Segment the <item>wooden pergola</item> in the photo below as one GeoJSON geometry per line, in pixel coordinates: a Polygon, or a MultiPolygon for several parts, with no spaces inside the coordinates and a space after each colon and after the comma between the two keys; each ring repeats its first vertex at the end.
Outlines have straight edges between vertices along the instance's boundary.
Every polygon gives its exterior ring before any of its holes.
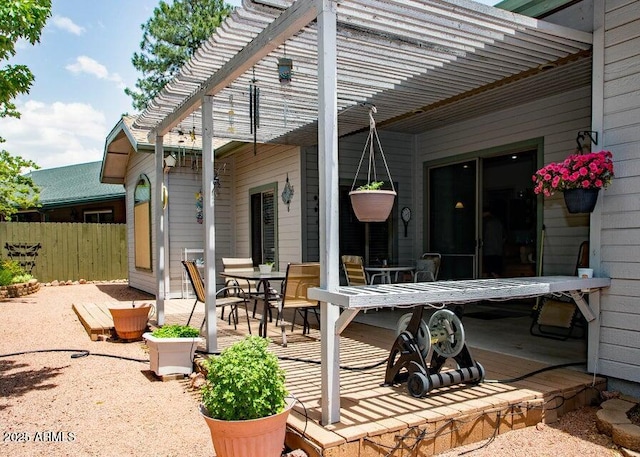
{"type": "MultiPolygon", "coordinates": [[[[207,285],[206,316],[207,351],[214,352],[218,348],[215,305],[216,259],[214,207],[214,137],[226,137],[234,140],[318,145],[320,223],[321,289],[335,292],[339,286],[339,271],[329,266],[339,265],[338,236],[338,137],[367,128],[369,119],[350,109],[366,103],[378,107],[378,126],[404,124],[406,129],[420,129],[419,119],[428,119],[429,112],[447,106],[455,116],[464,116],[464,110],[454,108],[478,98],[477,110],[488,109],[487,94],[494,94],[492,99],[508,100],[509,86],[545,72],[557,71],[553,90],[591,76],[589,61],[592,35],[465,0],[244,0],[243,7],[236,10],[152,102],[136,122],[138,128],[149,129],[149,141],[155,141],[156,199],[162,200],[163,137],[178,128],[187,131],[193,127],[202,138],[205,247],[204,279],[207,285]],[[261,84],[261,124],[266,126],[255,135],[250,131],[249,102],[242,94],[257,80],[261,84]],[[274,69],[279,56],[294,60],[293,82],[284,89],[274,69]],[[231,105],[236,118],[227,119],[231,105]],[[235,128],[218,128],[228,122],[235,128]]],[[[322,369],[323,424],[337,422],[340,416],[338,367],[340,338],[336,328],[340,308],[332,303],[322,302],[322,369]]],[[[159,210],[155,215],[156,235],[157,315],[159,324],[164,324],[164,303],[167,274],[165,214],[159,210]]],[[[539,91],[552,90],[547,83],[538,85],[539,91]]],[[[520,94],[512,103],[521,103],[527,95],[520,94]]]]}

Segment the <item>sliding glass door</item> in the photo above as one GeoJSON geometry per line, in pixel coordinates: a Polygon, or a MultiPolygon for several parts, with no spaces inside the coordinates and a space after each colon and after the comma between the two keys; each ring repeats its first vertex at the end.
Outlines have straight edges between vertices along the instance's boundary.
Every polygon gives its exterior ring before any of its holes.
{"type": "Polygon", "coordinates": [[[477,159],[455,164],[431,168],[428,171],[429,200],[428,223],[430,239],[428,250],[442,254],[442,263],[438,279],[467,279],[476,277],[477,253],[477,195],[476,191],[478,179],[477,174],[478,166],[477,159]]]}

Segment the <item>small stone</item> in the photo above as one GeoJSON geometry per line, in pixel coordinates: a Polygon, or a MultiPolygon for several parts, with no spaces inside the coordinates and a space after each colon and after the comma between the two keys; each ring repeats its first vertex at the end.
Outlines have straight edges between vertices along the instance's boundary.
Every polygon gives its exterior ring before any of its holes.
{"type": "Polygon", "coordinates": [[[78,280],[79,284],[85,284],[87,283],[86,279],[85,279],[82,278],[78,280]]]}
{"type": "Polygon", "coordinates": [[[59,284],[60,284],[58,280],[55,280],[51,282],[50,285],[53,286],[59,286],[59,284]]]}
{"type": "Polygon", "coordinates": [[[302,450],[301,449],[297,449],[283,455],[283,457],[308,457],[308,454],[302,450]]]}
{"type": "Polygon", "coordinates": [[[604,401],[620,397],[620,392],[616,391],[603,391],[600,393],[601,397],[604,401]]]}
{"type": "Polygon", "coordinates": [[[615,399],[608,400],[602,403],[601,406],[604,409],[609,409],[621,411],[626,412],[630,410],[634,405],[634,403],[617,398],[613,398],[615,399]]]}
{"type": "Polygon", "coordinates": [[[640,427],[629,423],[630,424],[618,424],[613,429],[612,438],[615,444],[634,451],[640,451],[640,427]]]}
{"type": "Polygon", "coordinates": [[[543,431],[547,428],[546,424],[540,422],[536,424],[536,429],[539,431],[543,431]]]}

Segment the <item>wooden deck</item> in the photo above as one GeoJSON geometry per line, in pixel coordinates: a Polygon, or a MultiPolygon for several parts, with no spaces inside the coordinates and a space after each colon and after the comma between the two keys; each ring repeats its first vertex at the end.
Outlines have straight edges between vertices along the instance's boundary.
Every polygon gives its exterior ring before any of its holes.
{"type": "MultiPolygon", "coordinates": [[[[606,385],[606,381],[598,376],[594,379],[592,375],[569,369],[547,371],[513,383],[496,383],[486,382],[476,385],[460,385],[432,390],[427,397],[418,399],[409,396],[405,385],[381,388],[386,366],[383,362],[395,337],[393,331],[353,322],[341,336],[341,423],[321,427],[320,333],[313,329],[309,335],[302,335],[298,324],[293,334],[288,326],[288,348],[281,347],[280,329],[269,323],[268,328],[273,350],[280,358],[287,375],[288,390],[299,400],[290,416],[286,444],[292,448],[302,448],[312,457],[354,456],[365,457],[398,456],[431,456],[458,446],[488,439],[495,434],[534,425],[540,422],[553,422],[561,415],[591,402],[606,385]]],[[[471,348],[472,354],[486,369],[486,380],[509,379],[543,368],[544,364],[516,357],[471,348]]],[[[245,320],[242,316],[236,330],[225,321],[218,320],[219,350],[244,337],[248,330],[245,320]]],[[[173,300],[166,303],[166,324],[185,323],[194,301],[173,300]]],[[[107,305],[73,306],[83,323],[90,320],[85,314],[97,315],[95,309],[107,305]]],[[[199,304],[192,323],[200,325],[203,315],[203,305],[199,304]]],[[[251,319],[252,333],[257,334],[259,319],[251,319]]],[[[92,336],[98,328],[88,331],[92,336]]]]}

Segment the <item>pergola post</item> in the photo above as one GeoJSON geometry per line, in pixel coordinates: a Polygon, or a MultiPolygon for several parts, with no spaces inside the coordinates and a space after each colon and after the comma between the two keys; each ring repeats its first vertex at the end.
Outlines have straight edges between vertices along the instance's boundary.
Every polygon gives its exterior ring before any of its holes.
{"type": "Polygon", "coordinates": [[[166,286],[165,281],[166,263],[165,258],[166,254],[165,237],[165,218],[163,206],[164,188],[163,190],[164,176],[164,158],[163,135],[156,135],[155,142],[154,158],[155,170],[155,192],[154,196],[155,204],[155,211],[154,211],[156,231],[156,314],[158,327],[164,325],[164,306],[166,286]]]}
{"type": "MultiPolygon", "coordinates": [[[[319,168],[320,240],[321,287],[328,290],[335,290],[339,285],[339,272],[337,268],[339,264],[339,205],[337,188],[339,188],[338,157],[337,101],[337,48],[336,43],[337,21],[334,0],[322,0],[322,8],[318,18],[318,98],[319,102],[318,125],[318,156],[319,168]]],[[[336,322],[339,316],[339,307],[331,303],[321,302],[321,334],[322,422],[323,426],[340,421],[340,396],[339,349],[340,338],[336,331],[336,322]]]]}
{"type": "Polygon", "coordinates": [[[215,243],[215,221],[214,176],[213,124],[213,96],[204,96],[201,103],[202,119],[202,159],[203,163],[202,180],[204,227],[204,282],[206,286],[205,316],[206,320],[205,336],[206,340],[206,351],[210,353],[217,352],[217,335],[216,296],[216,266],[215,243]]]}

